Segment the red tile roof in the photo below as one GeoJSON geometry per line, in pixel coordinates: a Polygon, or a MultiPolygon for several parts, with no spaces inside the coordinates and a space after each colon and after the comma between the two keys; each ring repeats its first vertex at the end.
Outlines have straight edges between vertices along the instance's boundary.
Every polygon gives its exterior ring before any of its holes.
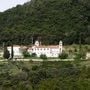
{"type": "MultiPolygon", "coordinates": [[[[45,46],[41,45],[43,46],[35,46],[35,48],[59,48],[59,45],[53,45],[45,46]]],[[[31,49],[32,49],[32,47],[28,48],[31,49]]]]}

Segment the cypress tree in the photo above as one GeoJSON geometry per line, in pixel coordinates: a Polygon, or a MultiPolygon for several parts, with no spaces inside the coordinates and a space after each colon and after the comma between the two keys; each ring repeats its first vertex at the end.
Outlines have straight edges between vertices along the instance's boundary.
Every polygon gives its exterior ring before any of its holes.
{"type": "Polygon", "coordinates": [[[4,52],[3,56],[5,59],[9,59],[10,55],[9,51],[8,51],[7,47],[4,47],[4,52]]]}
{"type": "Polygon", "coordinates": [[[13,43],[11,46],[11,58],[12,60],[14,55],[13,48],[13,43]]]}

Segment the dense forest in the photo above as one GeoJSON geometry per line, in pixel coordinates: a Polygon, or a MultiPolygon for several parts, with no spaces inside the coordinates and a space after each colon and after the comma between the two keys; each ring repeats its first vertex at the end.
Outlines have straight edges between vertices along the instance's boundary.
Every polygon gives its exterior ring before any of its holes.
{"type": "Polygon", "coordinates": [[[4,12],[1,12],[0,15],[0,44],[4,43],[2,42],[7,42],[9,45],[12,41],[13,44],[25,44],[27,45],[32,43],[37,39],[42,41],[42,44],[58,44],[59,40],[63,40],[64,44],[79,44],[80,41],[83,44],[90,44],[90,0],[31,0],[31,1],[26,3],[23,5],[19,5],[15,7],[4,12]]]}

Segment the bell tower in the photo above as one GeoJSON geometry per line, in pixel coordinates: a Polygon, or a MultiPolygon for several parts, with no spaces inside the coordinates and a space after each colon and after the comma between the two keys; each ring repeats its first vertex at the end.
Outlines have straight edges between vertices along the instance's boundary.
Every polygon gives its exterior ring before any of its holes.
{"type": "Polygon", "coordinates": [[[39,41],[35,41],[35,46],[40,46],[40,42],[39,41]]]}
{"type": "Polygon", "coordinates": [[[60,53],[62,53],[63,45],[63,43],[60,39],[59,43],[59,47],[60,53]]]}

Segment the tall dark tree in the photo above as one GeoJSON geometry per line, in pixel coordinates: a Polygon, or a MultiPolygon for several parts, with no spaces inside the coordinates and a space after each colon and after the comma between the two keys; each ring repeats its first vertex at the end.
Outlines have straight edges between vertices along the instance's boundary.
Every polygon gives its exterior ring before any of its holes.
{"type": "Polygon", "coordinates": [[[6,46],[4,48],[4,52],[3,56],[5,59],[9,59],[10,55],[10,54],[6,46]]]}
{"type": "Polygon", "coordinates": [[[13,47],[13,43],[11,46],[11,59],[13,59],[14,55],[13,47]]]}

